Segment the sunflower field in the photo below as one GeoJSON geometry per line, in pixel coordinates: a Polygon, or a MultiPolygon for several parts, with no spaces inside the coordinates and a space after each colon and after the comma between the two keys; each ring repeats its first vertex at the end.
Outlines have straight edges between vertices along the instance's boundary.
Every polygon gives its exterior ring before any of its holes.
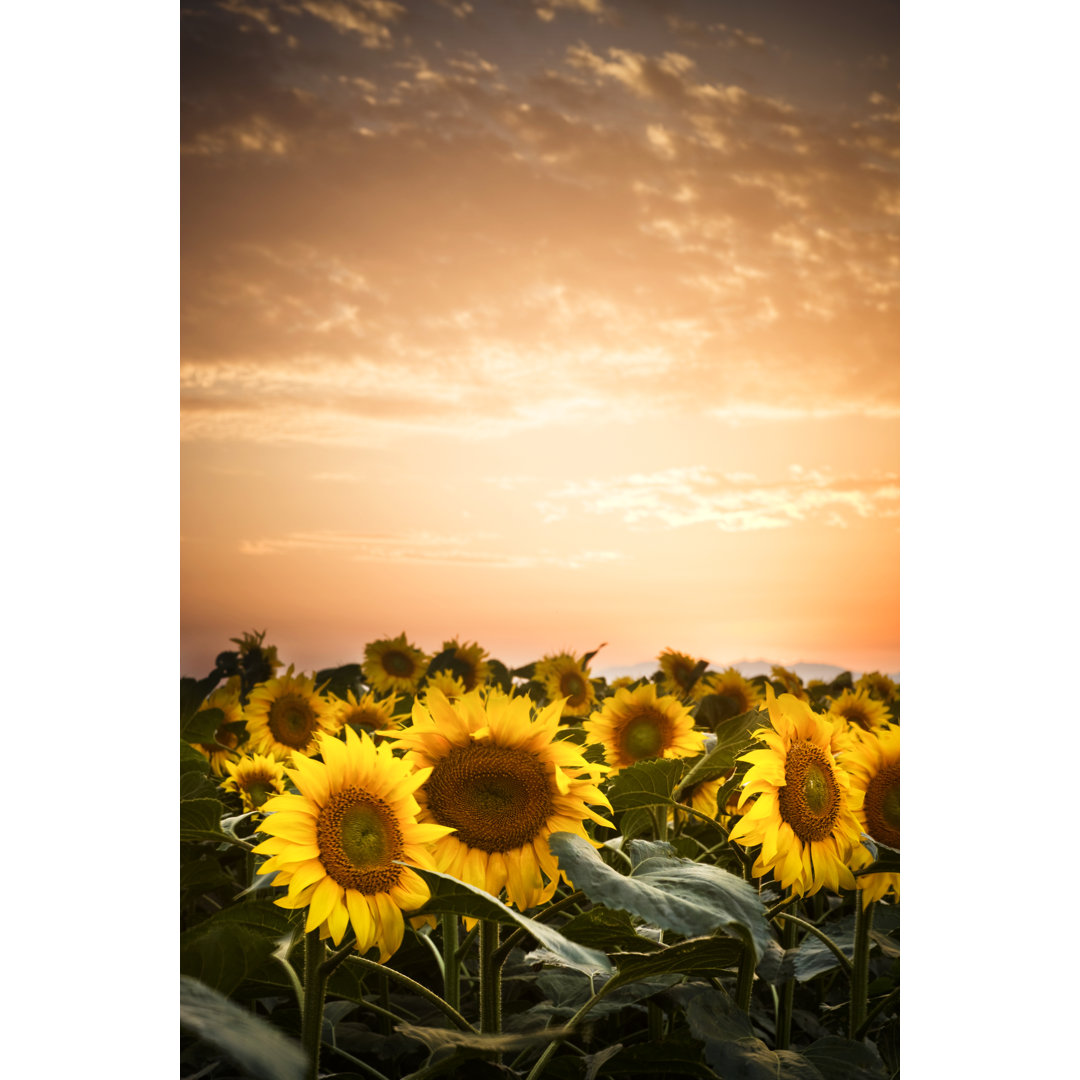
{"type": "Polygon", "coordinates": [[[207,677],[180,679],[181,1075],[190,1079],[421,1080],[438,1077],[586,1080],[635,1076],[770,1080],[891,1080],[899,1075],[899,686],[879,673],[806,684],[782,666],[754,679],[665,648],[651,678],[605,680],[590,673],[593,652],[551,654],[512,671],[473,642],[448,641],[432,656],[401,635],[367,644],[362,661],[306,675],[284,665],[262,632],[235,638],[207,677]]]}

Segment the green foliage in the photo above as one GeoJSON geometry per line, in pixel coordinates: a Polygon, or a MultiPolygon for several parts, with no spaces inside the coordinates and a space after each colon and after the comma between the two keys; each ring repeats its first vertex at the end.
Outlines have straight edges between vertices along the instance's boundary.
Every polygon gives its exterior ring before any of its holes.
{"type": "Polygon", "coordinates": [[[252,977],[273,963],[272,957],[280,938],[290,931],[289,913],[269,900],[251,899],[219,911],[182,934],[180,941],[181,971],[225,994],[230,994],[244,981],[252,977]]]}
{"type": "Polygon", "coordinates": [[[630,877],[623,876],[604,864],[589,843],[570,833],[561,832],[552,834],[549,842],[562,870],[592,901],[636,915],[661,928],[689,937],[707,935],[719,930],[732,934],[752,945],[757,955],[763,954],[772,938],[764,917],[764,907],[752,886],[724,870],[683,859],[653,855],[634,867],[630,877]]]}
{"type": "MultiPolygon", "coordinates": [[[[372,1070],[398,1080],[524,1078],[544,1051],[543,1080],[598,1080],[606,1077],[687,1077],[709,1080],[888,1080],[899,1072],[899,905],[876,903],[863,960],[868,1011],[875,1012],[851,1041],[847,1022],[852,994],[848,970],[814,933],[794,923],[781,948],[782,914],[769,921],[764,909],[782,899],[775,882],[742,880],[744,852],[728,842],[721,823],[692,812],[687,803],[696,784],[723,778],[718,795],[721,808],[751,767],[739,758],[754,745],[753,731],[770,723],[764,711],[733,712],[729,698],[709,694],[693,708],[698,728],[713,731],[709,750],[696,759],[651,759],[622,770],[601,783],[612,805],[616,831],[587,826],[598,839],[609,838],[599,850],[580,836],[556,831],[549,846],[574,888],[582,893],[555,908],[548,904],[525,914],[452,876],[427,870],[416,871],[428,883],[432,897],[421,911],[407,913],[403,944],[386,965],[348,960],[344,952],[329,975],[320,1076],[371,1080],[372,1070]],[[442,928],[409,929],[410,916],[493,920],[506,929],[496,957],[503,968],[503,1015],[500,1035],[469,1031],[480,1025],[477,948],[469,937],[458,955],[460,1017],[426,992],[442,993],[442,928]],[[788,1043],[773,1034],[778,1031],[777,1001],[793,996],[788,1043]],[[756,961],[756,979],[747,983],[748,961],[756,961]]],[[[181,680],[180,858],[183,1071],[186,1074],[276,1080],[307,1075],[303,1056],[289,1035],[302,1030],[298,990],[305,913],[274,905],[273,875],[253,874],[263,857],[254,857],[252,831],[260,815],[243,812],[236,796],[223,793],[205,756],[188,744],[212,744],[222,728],[242,737],[244,723],[226,725],[220,709],[199,709],[223,676],[265,665],[270,654],[252,637],[252,649],[222,655],[229,661],[204,680],[181,680]]],[[[817,925],[850,961],[854,953],[855,894],[823,892],[785,906],[789,914],[817,925]]],[[[499,660],[488,660],[493,684],[510,691],[514,679],[540,705],[548,703],[532,663],[510,672],[499,660]]],[[[315,683],[343,697],[365,691],[358,663],[318,671],[315,683]]],[[[580,719],[569,718],[559,734],[579,746],[590,761],[602,761],[604,749],[587,743],[580,719]]],[[[874,863],[859,873],[899,872],[899,851],[867,843],[874,863]]],[[[428,671],[447,670],[461,677],[468,667],[444,650],[428,671]]],[[[850,672],[827,686],[810,688],[812,699],[840,690],[850,672]]],[[[600,698],[611,692],[603,679],[593,680],[600,698]]]]}
{"type": "Polygon", "coordinates": [[[566,964],[587,972],[599,971],[611,972],[611,965],[604,953],[573,942],[552,927],[527,917],[483,891],[448,875],[420,868],[413,868],[427,883],[431,891],[431,900],[415,914],[454,914],[469,918],[486,919],[523,928],[538,942],[557,956],[566,964]]]}
{"type": "Polygon", "coordinates": [[[217,1047],[241,1067],[246,1075],[261,1080],[303,1080],[307,1069],[307,1060],[300,1047],[276,1028],[196,979],[181,974],[180,983],[180,1020],[182,1028],[217,1047]]]}
{"type": "Polygon", "coordinates": [[[356,663],[351,663],[342,666],[320,670],[314,675],[314,682],[320,693],[325,694],[332,693],[343,700],[347,698],[347,694],[350,690],[356,698],[364,693],[363,675],[361,665],[356,663]]]}

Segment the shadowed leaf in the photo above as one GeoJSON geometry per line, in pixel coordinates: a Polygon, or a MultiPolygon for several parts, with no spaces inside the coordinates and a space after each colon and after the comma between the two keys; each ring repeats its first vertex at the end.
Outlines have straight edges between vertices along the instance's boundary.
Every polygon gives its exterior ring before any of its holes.
{"type": "Polygon", "coordinates": [[[180,1021],[183,1028],[212,1044],[232,1058],[244,1071],[246,1075],[262,1080],[303,1080],[307,1070],[307,1059],[301,1048],[277,1029],[208,986],[189,976],[180,975],[180,1021]]]}

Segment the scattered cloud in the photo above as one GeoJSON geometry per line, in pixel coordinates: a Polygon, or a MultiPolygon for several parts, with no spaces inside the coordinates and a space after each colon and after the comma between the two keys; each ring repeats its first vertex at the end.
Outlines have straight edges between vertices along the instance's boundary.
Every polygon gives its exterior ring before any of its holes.
{"type": "Polygon", "coordinates": [[[588,550],[561,555],[545,550],[529,553],[499,551],[484,547],[496,538],[491,534],[453,535],[418,532],[398,535],[360,534],[328,530],[290,532],[279,536],[240,541],[239,550],[242,555],[258,557],[306,553],[334,555],[353,560],[396,563],[418,563],[481,566],[499,569],[529,569],[541,567],[558,567],[566,569],[580,569],[593,564],[617,561],[621,557],[618,552],[588,550]]]}
{"type": "Polygon", "coordinates": [[[834,477],[827,472],[792,467],[788,479],[764,484],[753,474],[725,473],[698,465],[611,478],[576,481],[551,492],[536,504],[546,522],[562,521],[575,508],[590,514],[616,514],[630,527],[677,529],[709,522],[727,533],[782,528],[806,521],[818,521],[844,527],[853,519],[896,515],[900,493],[894,477],[834,477]]]}
{"type": "Polygon", "coordinates": [[[736,422],[810,415],[895,415],[898,404],[898,134],[876,70],[866,71],[861,114],[806,107],[768,81],[760,33],[633,7],[618,11],[628,27],[648,18],[660,32],[649,50],[605,43],[615,6],[591,1],[536,4],[530,10],[552,12],[552,46],[531,59],[507,54],[487,20],[503,9],[480,3],[417,7],[381,0],[228,0],[184,15],[182,341],[183,438],[366,445],[421,430],[474,438],[606,415],[708,415],[736,422]],[[746,70],[686,42],[698,32],[735,41],[746,70]],[[468,49],[432,41],[431,19],[444,31],[468,17],[468,49]]]}

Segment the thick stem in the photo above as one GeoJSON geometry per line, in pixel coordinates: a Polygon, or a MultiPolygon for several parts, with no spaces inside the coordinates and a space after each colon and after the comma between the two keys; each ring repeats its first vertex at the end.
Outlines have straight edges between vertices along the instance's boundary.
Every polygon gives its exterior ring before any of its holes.
{"type": "Polygon", "coordinates": [[[855,928],[854,951],[851,975],[851,990],[849,1024],[849,1035],[853,1040],[866,1019],[869,978],[869,963],[870,931],[873,924],[874,902],[869,903],[864,909],[862,889],[857,888],[855,894],[855,928]]]}
{"type": "Polygon", "coordinates": [[[498,1034],[501,1028],[501,966],[495,962],[495,954],[499,941],[499,924],[490,920],[480,920],[480,932],[479,936],[480,950],[480,997],[481,1033],[498,1034]]]}
{"type": "Polygon", "coordinates": [[[736,1004],[742,1012],[749,1013],[756,964],[754,950],[749,944],[745,944],[739,962],[736,990],[736,1004]]]}
{"type": "Polygon", "coordinates": [[[319,930],[315,929],[305,934],[304,983],[304,999],[301,1030],[301,1044],[308,1058],[307,1080],[317,1080],[326,987],[326,977],[321,968],[325,958],[325,945],[320,937],[319,930]]]}
{"type": "MultiPolygon", "coordinates": [[[[795,980],[793,974],[780,988],[776,1019],[776,1027],[775,1050],[789,1050],[795,986],[795,980]]],[[[797,921],[788,916],[782,916],[784,920],[781,936],[781,944],[785,951],[794,947],[797,939],[797,921]]]]}
{"type": "Polygon", "coordinates": [[[459,944],[459,935],[458,916],[454,914],[442,914],[441,919],[443,943],[444,985],[444,998],[451,1007],[460,1012],[460,965],[457,955],[459,944]]]}
{"type": "Polygon", "coordinates": [[[654,806],[653,813],[655,828],[655,840],[663,842],[667,840],[668,832],[668,809],[666,805],[654,806]]]}
{"type": "Polygon", "coordinates": [[[648,1010],[648,1021],[649,1041],[654,1044],[658,1044],[663,1041],[664,1033],[664,1020],[663,1011],[655,1001],[650,1000],[647,1002],[648,1010]]]}

